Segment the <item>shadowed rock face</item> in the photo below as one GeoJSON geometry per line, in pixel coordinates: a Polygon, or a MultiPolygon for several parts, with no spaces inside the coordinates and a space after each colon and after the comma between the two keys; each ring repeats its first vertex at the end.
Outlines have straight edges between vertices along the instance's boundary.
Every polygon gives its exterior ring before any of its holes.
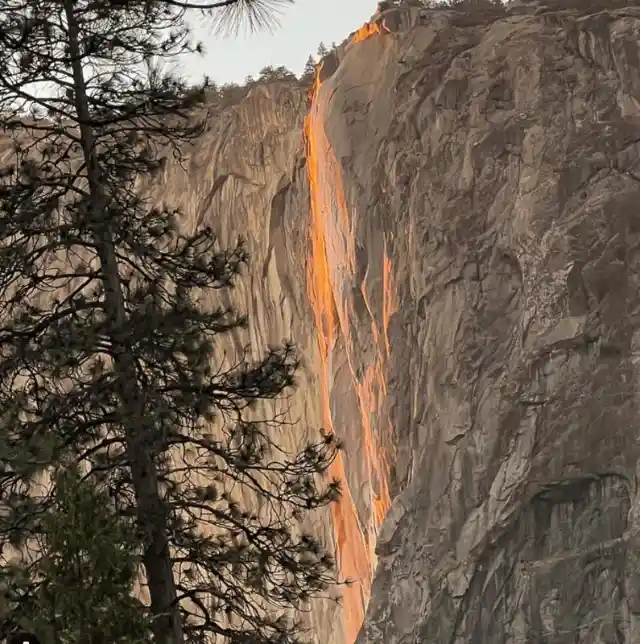
{"type": "Polygon", "coordinates": [[[230,297],[250,316],[248,336],[236,338],[257,353],[267,344],[293,338],[306,359],[298,393],[288,401],[290,419],[300,421],[282,442],[294,448],[309,428],[332,427],[346,447],[332,474],[343,479],[345,494],[339,506],[313,517],[312,528],[335,547],[342,572],[356,581],[339,605],[318,602],[308,618],[317,644],[518,644],[632,644],[640,641],[640,502],[637,489],[640,320],[640,8],[614,0],[521,2],[506,11],[461,12],[411,9],[386,11],[387,34],[370,25],[324,61],[310,108],[304,92],[289,83],[258,87],[240,104],[215,117],[209,132],[188,152],[187,173],[169,163],[157,194],[185,210],[189,224],[208,223],[229,243],[240,233],[247,238],[252,257],[250,271],[230,297]]]}

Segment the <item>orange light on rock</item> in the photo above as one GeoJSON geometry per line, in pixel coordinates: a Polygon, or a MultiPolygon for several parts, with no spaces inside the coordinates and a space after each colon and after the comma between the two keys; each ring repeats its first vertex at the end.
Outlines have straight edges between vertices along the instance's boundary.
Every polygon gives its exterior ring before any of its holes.
{"type": "Polygon", "coordinates": [[[363,41],[374,35],[382,33],[377,22],[370,22],[367,23],[357,30],[353,37],[352,36],[351,42],[355,44],[363,41]]]}
{"type": "MultiPolygon", "coordinates": [[[[336,548],[336,558],[341,578],[355,581],[352,585],[343,587],[343,600],[345,644],[353,644],[362,625],[371,589],[371,580],[375,563],[375,542],[377,531],[391,504],[389,488],[389,458],[380,445],[380,437],[374,434],[372,424],[377,422],[386,392],[385,372],[389,353],[387,330],[389,317],[393,311],[391,292],[391,266],[385,251],[382,264],[382,323],[379,329],[363,283],[362,291],[371,319],[371,331],[376,350],[375,361],[360,374],[351,361],[357,346],[351,337],[353,314],[349,297],[342,293],[341,275],[356,277],[355,238],[342,180],[342,170],[324,130],[326,110],[330,97],[320,94],[322,62],[316,69],[314,86],[310,92],[311,108],[304,125],[310,193],[311,220],[310,225],[311,254],[307,275],[307,289],[315,320],[321,363],[320,386],[321,390],[323,422],[327,430],[334,430],[330,404],[330,356],[339,335],[343,339],[358,401],[362,423],[362,453],[371,486],[371,501],[368,525],[363,525],[347,480],[343,455],[339,455],[328,474],[342,482],[342,498],[331,506],[336,548]]],[[[371,22],[356,33],[351,42],[359,42],[379,31],[379,27],[371,22]]]]}

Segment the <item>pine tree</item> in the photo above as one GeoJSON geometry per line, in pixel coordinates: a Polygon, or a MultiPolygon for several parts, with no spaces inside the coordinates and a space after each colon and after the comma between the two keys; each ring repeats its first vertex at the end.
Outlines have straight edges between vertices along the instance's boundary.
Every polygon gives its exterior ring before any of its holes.
{"type": "Polygon", "coordinates": [[[263,83],[278,81],[296,80],[295,75],[284,66],[272,67],[274,66],[265,66],[260,70],[259,75],[258,82],[263,83]]]}
{"type": "Polygon", "coordinates": [[[320,43],[317,50],[317,55],[318,59],[322,59],[324,57],[329,53],[327,48],[323,42],[320,42],[320,43]]]}
{"type": "MultiPolygon", "coordinates": [[[[50,469],[71,461],[88,472],[85,483],[108,488],[119,513],[135,516],[156,644],[198,643],[215,634],[232,644],[242,642],[287,644],[298,641],[299,624],[281,619],[276,610],[302,607],[308,598],[334,581],[333,560],[313,538],[292,529],[300,514],[333,501],[339,492],[337,482],[320,483],[338,448],[332,435],[324,435],[298,454],[282,455],[273,439],[275,430],[255,421],[252,411],[255,401],[275,399],[292,387],[299,362],[291,345],[270,349],[261,361],[242,360],[227,369],[216,363],[215,338],[243,327],[247,320],[228,307],[206,308],[202,293],[231,287],[248,256],[243,244],[224,250],[208,226],[186,234],[181,211],[149,202],[138,188],[158,174],[169,155],[181,158],[181,146],[199,135],[207,123],[194,115],[206,97],[207,84],[193,88],[164,69],[161,62],[186,52],[201,53],[202,45],[190,41],[186,18],[193,1],[165,0],[0,0],[0,109],[6,152],[0,183],[0,497],[6,506],[0,516],[0,540],[25,553],[41,532],[40,517],[52,503],[52,491],[43,484],[50,469]],[[274,512],[258,513],[237,501],[252,494],[274,512]],[[188,477],[174,462],[178,453],[195,453],[188,477]]],[[[225,25],[237,26],[244,14],[254,27],[268,20],[267,0],[228,1],[202,5],[203,13],[225,25]]]]}
{"type": "Polygon", "coordinates": [[[313,79],[315,72],[316,62],[313,55],[309,55],[302,73],[301,79],[304,80],[313,79]]]}
{"type": "Polygon", "coordinates": [[[131,521],[117,515],[107,494],[85,484],[78,470],[72,467],[54,474],[55,485],[50,505],[40,522],[38,533],[38,555],[29,573],[34,582],[30,587],[20,583],[25,570],[10,565],[0,570],[0,578],[9,592],[15,596],[17,608],[12,620],[18,625],[40,635],[43,642],[63,642],[67,644],[144,644],[150,643],[151,621],[141,601],[132,596],[137,572],[135,531],[131,521]],[[27,588],[31,594],[24,596],[27,588]]]}

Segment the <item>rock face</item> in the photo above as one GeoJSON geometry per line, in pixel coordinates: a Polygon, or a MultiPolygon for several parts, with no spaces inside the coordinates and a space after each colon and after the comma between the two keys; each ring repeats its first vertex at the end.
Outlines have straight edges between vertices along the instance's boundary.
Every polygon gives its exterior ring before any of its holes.
{"type": "Polygon", "coordinates": [[[512,644],[523,642],[640,642],[638,544],[637,438],[640,254],[640,118],[638,60],[639,8],[604,2],[583,4],[556,1],[529,5],[500,17],[437,12],[408,32],[366,41],[348,55],[323,89],[333,94],[324,126],[354,190],[355,238],[366,240],[371,228],[392,235],[388,248],[398,307],[391,321],[390,404],[397,458],[393,507],[378,540],[380,559],[361,643],[428,642],[512,644]],[[360,123],[347,116],[356,102],[368,107],[360,123]],[[364,75],[364,60],[381,61],[364,75]]]}
{"type": "Polygon", "coordinates": [[[369,24],[323,62],[310,107],[301,89],[285,84],[257,88],[243,103],[222,113],[192,152],[188,174],[168,167],[165,184],[196,221],[207,221],[229,239],[239,233],[247,236],[253,259],[249,275],[234,296],[248,313],[253,348],[291,337],[305,355],[305,372],[290,408],[299,428],[333,427],[346,447],[332,473],[345,481],[343,502],[315,520],[315,528],[335,545],[343,574],[354,579],[341,605],[319,604],[310,617],[318,644],[504,644],[547,643],[630,644],[640,642],[640,500],[638,496],[640,359],[640,8],[629,2],[548,0],[513,4],[507,11],[390,10],[385,21],[391,34],[369,24]]]}

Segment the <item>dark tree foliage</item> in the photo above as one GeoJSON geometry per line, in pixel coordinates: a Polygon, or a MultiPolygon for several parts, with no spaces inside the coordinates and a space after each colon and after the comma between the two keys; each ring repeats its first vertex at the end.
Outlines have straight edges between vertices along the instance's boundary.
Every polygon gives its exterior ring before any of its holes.
{"type": "Polygon", "coordinates": [[[314,81],[315,75],[316,60],[311,54],[307,60],[300,79],[304,83],[309,83],[314,81]]]}
{"type": "Polygon", "coordinates": [[[38,525],[38,549],[40,555],[27,570],[24,566],[4,567],[3,579],[11,591],[23,594],[25,587],[20,578],[26,576],[32,593],[20,602],[19,609],[22,615],[14,615],[29,631],[39,634],[43,643],[149,644],[151,631],[149,614],[140,600],[133,595],[137,574],[135,526],[131,518],[118,516],[108,495],[83,481],[82,474],[73,467],[65,467],[53,475],[54,487],[50,506],[38,525]]]}
{"type": "Polygon", "coordinates": [[[316,52],[318,59],[321,59],[326,56],[329,52],[329,51],[326,46],[323,42],[320,42],[316,52]]]}
{"type": "MultiPolygon", "coordinates": [[[[282,609],[303,609],[308,599],[334,581],[333,560],[313,538],[292,528],[301,514],[333,501],[339,492],[337,483],[321,483],[338,447],[331,435],[322,435],[299,453],[285,454],[277,447],[278,417],[259,423],[254,403],[281,397],[293,384],[298,361],[292,346],[273,348],[259,362],[239,358],[236,364],[222,368],[215,355],[216,339],[246,325],[245,319],[229,308],[205,308],[202,294],[231,287],[248,256],[242,244],[223,250],[210,227],[186,234],[181,212],[149,203],[138,187],[159,173],[168,154],[181,158],[181,145],[198,136],[206,125],[207,83],[192,88],[164,69],[162,62],[203,48],[190,40],[186,19],[197,3],[178,0],[0,0],[0,156],[0,501],[0,542],[38,559],[29,547],[42,535],[42,518],[51,508],[55,498],[45,475],[62,463],[75,463],[85,474],[84,483],[108,491],[119,514],[136,518],[141,568],[148,588],[155,644],[199,643],[214,635],[229,643],[287,644],[300,641],[300,626],[281,617],[282,609]],[[245,508],[238,501],[253,495],[258,503],[245,508]],[[176,455],[187,455],[186,468],[176,455]]],[[[253,27],[266,24],[270,3],[289,0],[221,0],[200,7],[221,28],[238,26],[244,16],[253,27]]],[[[19,628],[11,613],[32,590],[34,580],[24,576],[6,597],[5,631],[19,628]]]]}
{"type": "Polygon", "coordinates": [[[265,66],[260,70],[257,82],[262,83],[267,83],[281,81],[293,81],[297,80],[295,74],[289,70],[284,66],[272,67],[274,66],[265,66]]]}

